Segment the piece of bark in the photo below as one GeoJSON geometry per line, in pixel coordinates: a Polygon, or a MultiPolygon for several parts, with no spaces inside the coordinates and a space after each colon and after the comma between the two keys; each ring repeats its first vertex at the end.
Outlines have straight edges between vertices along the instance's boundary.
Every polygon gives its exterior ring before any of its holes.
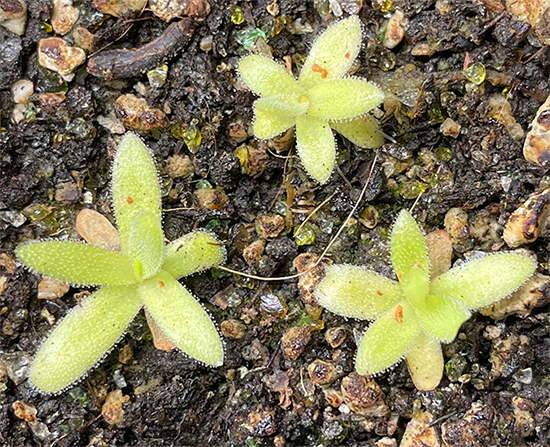
{"type": "Polygon", "coordinates": [[[164,63],[187,45],[195,29],[194,21],[188,18],[184,18],[178,22],[174,23],[167,27],[161,36],[142,47],[131,50],[112,50],[101,52],[89,59],[87,67],[87,71],[91,74],[98,77],[102,77],[107,80],[122,78],[130,78],[152,69],[164,63]]]}

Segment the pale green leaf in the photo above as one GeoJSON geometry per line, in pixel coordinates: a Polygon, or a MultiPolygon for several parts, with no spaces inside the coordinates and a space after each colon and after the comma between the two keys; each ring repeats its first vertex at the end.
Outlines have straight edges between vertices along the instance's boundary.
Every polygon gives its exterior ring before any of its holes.
{"type": "Polygon", "coordinates": [[[393,306],[370,326],[365,333],[358,348],[355,367],[357,372],[362,375],[372,375],[383,371],[400,361],[409,352],[421,330],[420,324],[414,310],[407,301],[403,300],[398,304],[393,306]]]}
{"type": "Polygon", "coordinates": [[[135,133],[127,132],[120,142],[114,161],[113,170],[113,202],[118,229],[120,236],[120,244],[123,253],[128,253],[128,240],[130,233],[132,220],[139,211],[147,211],[153,214],[161,226],[161,202],[160,187],[157,172],[154,161],[148,149],[140,138],[135,133]]]}
{"type": "Polygon", "coordinates": [[[330,126],[339,133],[356,145],[363,148],[377,148],[383,145],[385,141],[384,136],[380,129],[380,124],[376,119],[366,114],[365,116],[345,122],[330,122],[330,126]]]}
{"type": "Polygon", "coordinates": [[[346,120],[358,117],[364,114],[381,103],[383,99],[383,93],[378,87],[363,80],[356,78],[347,78],[345,79],[337,79],[319,84],[307,91],[306,95],[309,101],[309,105],[308,114],[317,117],[328,120],[346,120]]]}
{"type": "Polygon", "coordinates": [[[199,230],[187,234],[180,238],[174,241],[166,247],[164,263],[162,269],[177,278],[193,274],[216,266],[224,262],[225,258],[225,248],[212,233],[203,230],[199,230]]]}
{"type": "Polygon", "coordinates": [[[348,71],[359,53],[362,38],[361,23],[357,15],[352,17],[342,20],[330,26],[318,37],[310,51],[301,71],[299,78],[299,82],[306,90],[319,83],[343,77],[348,71]]]}
{"type": "Polygon", "coordinates": [[[15,252],[17,256],[26,266],[39,273],[74,284],[91,285],[126,285],[135,283],[140,279],[135,277],[132,260],[118,252],[113,252],[104,248],[80,242],[62,241],[44,241],[28,243],[19,246],[15,252]]]}
{"type": "Polygon", "coordinates": [[[209,315],[196,299],[179,283],[168,273],[162,270],[156,276],[147,280],[140,285],[138,289],[142,302],[166,337],[186,354],[202,362],[212,366],[221,366],[223,362],[223,345],[219,334],[209,315]]]}
{"type": "Polygon", "coordinates": [[[418,336],[412,348],[406,356],[407,365],[413,382],[417,389],[424,391],[430,391],[436,388],[440,383],[443,373],[444,361],[440,342],[428,336],[422,331],[418,336]]]}
{"type": "Polygon", "coordinates": [[[509,295],[516,290],[529,279],[536,269],[536,263],[529,257],[511,253],[501,253],[487,256],[468,262],[457,268],[452,269],[432,281],[429,293],[440,296],[457,298],[470,309],[475,309],[487,306],[509,295]]]}
{"type": "Polygon", "coordinates": [[[242,79],[249,89],[256,94],[260,96],[271,96],[282,93],[302,93],[302,90],[295,79],[290,75],[282,65],[265,56],[255,54],[243,58],[240,62],[238,70],[242,79]]]}
{"type": "Polygon", "coordinates": [[[416,310],[418,317],[423,328],[428,334],[442,342],[450,342],[454,340],[462,324],[470,318],[471,314],[465,305],[454,299],[448,297],[444,298],[437,296],[431,295],[426,297],[425,304],[425,308],[416,310]]]}
{"type": "Polygon", "coordinates": [[[334,168],[336,153],[336,149],[334,137],[330,128],[327,122],[307,115],[303,115],[296,118],[296,132],[297,150],[304,167],[311,177],[321,184],[323,184],[327,182],[334,168]]]}
{"type": "Polygon", "coordinates": [[[129,256],[133,259],[139,262],[142,278],[146,279],[155,275],[161,267],[163,261],[164,237],[160,222],[155,215],[147,211],[141,211],[132,218],[128,243],[129,256]]]}
{"type": "Polygon", "coordinates": [[[36,387],[45,392],[52,393],[59,392],[79,379],[98,363],[120,338],[127,327],[142,306],[134,286],[108,286],[102,288],[76,305],[50,335],[40,349],[30,369],[30,380],[36,387]]]}
{"type": "Polygon", "coordinates": [[[292,117],[302,115],[308,111],[309,104],[306,96],[290,93],[282,93],[277,95],[262,97],[255,101],[254,106],[256,111],[260,111],[268,115],[272,115],[284,117],[292,117]]]}
{"type": "Polygon", "coordinates": [[[347,317],[362,319],[373,319],[404,298],[400,284],[365,268],[348,265],[334,265],[326,267],[326,276],[317,286],[315,290],[315,297],[321,306],[334,313],[347,317]]]}
{"type": "Polygon", "coordinates": [[[403,287],[405,294],[413,305],[421,308],[423,304],[423,298],[428,294],[429,280],[429,265],[428,252],[424,236],[411,214],[407,210],[402,210],[399,215],[393,227],[391,237],[391,257],[394,270],[398,277],[403,287]]]}
{"type": "Polygon", "coordinates": [[[273,138],[279,135],[295,125],[296,123],[295,118],[290,116],[276,115],[268,114],[255,108],[255,118],[253,127],[255,136],[260,139],[268,139],[273,138]]]}

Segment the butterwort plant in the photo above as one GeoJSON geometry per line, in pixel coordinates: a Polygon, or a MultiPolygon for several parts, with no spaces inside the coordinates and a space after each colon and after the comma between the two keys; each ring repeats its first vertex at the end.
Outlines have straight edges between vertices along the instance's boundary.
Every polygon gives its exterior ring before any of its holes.
{"type": "Polygon", "coordinates": [[[315,41],[297,79],[287,72],[284,67],[266,56],[255,54],[243,58],[239,65],[240,76],[246,85],[260,97],[254,104],[254,135],[260,139],[270,139],[295,126],[297,151],[306,170],[312,178],[322,184],[327,182],[334,168],[336,153],[336,145],[332,130],[336,131],[360,147],[371,148],[382,146],[384,139],[377,121],[368,115],[369,111],[381,103],[384,95],[378,87],[359,78],[347,75],[361,48],[362,32],[360,20],[356,15],[329,26],[315,41]]]}
{"type": "Polygon", "coordinates": [[[146,308],[165,336],[183,352],[207,365],[221,366],[224,354],[222,341],[214,323],[204,308],[186,288],[178,282],[179,278],[216,266],[224,261],[225,251],[222,244],[209,232],[198,230],[165,245],[161,220],[161,196],[157,170],[151,154],[140,138],[132,133],[127,133],[121,140],[115,156],[112,175],[113,204],[120,240],[120,252],[81,242],[52,240],[26,243],[16,248],[16,254],[23,264],[36,272],[76,285],[100,286],[97,290],[73,308],[49,336],[41,347],[30,368],[30,380],[39,390],[49,393],[59,392],[80,379],[112,349],[141,308],[146,308]]]}
{"type": "Polygon", "coordinates": [[[527,256],[511,253],[492,254],[475,259],[451,269],[435,278],[430,278],[430,264],[427,246],[423,233],[410,213],[404,210],[399,215],[391,232],[391,259],[398,281],[389,279],[363,267],[348,265],[333,265],[328,267],[325,277],[316,288],[315,294],[319,304],[330,311],[343,316],[374,321],[364,334],[358,347],[355,366],[358,374],[371,375],[383,372],[405,358],[415,386],[423,390],[433,390],[441,380],[443,368],[442,343],[448,343],[454,340],[462,324],[471,317],[471,312],[494,303],[511,294],[530,278],[536,268],[536,263],[527,256]]]}

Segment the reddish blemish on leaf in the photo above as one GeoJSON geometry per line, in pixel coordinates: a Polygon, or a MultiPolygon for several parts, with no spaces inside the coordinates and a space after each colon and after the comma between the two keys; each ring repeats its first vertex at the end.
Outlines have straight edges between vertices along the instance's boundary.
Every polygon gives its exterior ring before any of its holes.
{"type": "Polygon", "coordinates": [[[403,308],[401,305],[397,305],[395,311],[394,320],[399,324],[401,324],[403,321],[403,308]]]}
{"type": "Polygon", "coordinates": [[[312,66],[312,70],[321,74],[321,78],[325,79],[328,75],[328,71],[317,64],[314,63],[312,66]]]}
{"type": "Polygon", "coordinates": [[[402,279],[403,275],[400,273],[397,274],[398,278],[398,279],[402,279]]]}
{"type": "Polygon", "coordinates": [[[350,54],[351,53],[347,52],[346,51],[345,58],[349,59],[350,55],[350,54]]]}
{"type": "Polygon", "coordinates": [[[384,295],[383,294],[380,290],[377,290],[376,293],[380,296],[384,295]]]}
{"type": "Polygon", "coordinates": [[[158,281],[158,284],[160,288],[163,288],[164,286],[164,282],[162,281],[158,281]]]}
{"type": "Polygon", "coordinates": [[[135,201],[131,198],[133,197],[128,196],[126,199],[126,200],[128,204],[131,204],[135,201]]]}

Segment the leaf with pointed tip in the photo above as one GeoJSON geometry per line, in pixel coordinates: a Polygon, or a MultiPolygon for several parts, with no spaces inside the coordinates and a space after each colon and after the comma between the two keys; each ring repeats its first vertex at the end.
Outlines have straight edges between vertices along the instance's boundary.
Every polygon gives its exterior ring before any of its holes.
{"type": "Polygon", "coordinates": [[[406,356],[407,365],[413,382],[417,389],[424,391],[430,391],[436,388],[439,384],[442,378],[444,363],[440,342],[428,336],[422,331],[418,336],[412,348],[406,356]]]}
{"type": "Polygon", "coordinates": [[[136,288],[132,286],[108,286],[100,289],[72,309],[50,335],[40,349],[32,364],[30,371],[30,380],[36,387],[45,392],[52,393],[59,392],[86,374],[116,343],[120,339],[126,328],[140,309],[141,303],[136,292],[136,288]]]}
{"type": "Polygon", "coordinates": [[[255,101],[254,106],[256,111],[260,111],[266,114],[284,117],[292,117],[302,115],[308,111],[309,104],[306,96],[292,93],[283,93],[271,96],[262,97],[255,101]]]}
{"type": "Polygon", "coordinates": [[[128,241],[129,256],[139,262],[140,272],[143,279],[147,279],[155,275],[161,267],[163,261],[164,237],[162,229],[156,216],[147,211],[140,211],[132,219],[128,241]]]}
{"type": "Polygon", "coordinates": [[[260,139],[268,139],[276,137],[295,125],[296,123],[295,117],[269,114],[255,108],[255,118],[253,126],[255,136],[260,139]]]}
{"type": "Polygon", "coordinates": [[[363,115],[381,103],[383,99],[383,93],[379,88],[363,80],[355,78],[349,78],[345,79],[337,79],[319,84],[308,90],[306,94],[309,102],[308,114],[326,120],[348,120],[363,115]]]}
{"type": "Polygon", "coordinates": [[[135,133],[127,132],[120,142],[115,157],[112,176],[113,202],[122,252],[127,254],[129,249],[128,242],[130,235],[132,219],[141,211],[147,211],[153,214],[161,227],[161,202],[160,187],[156,167],[150,152],[141,139],[135,133]]]}
{"type": "Polygon", "coordinates": [[[299,78],[299,82],[306,90],[322,82],[343,77],[351,67],[359,52],[362,38],[361,22],[357,16],[352,17],[342,20],[328,27],[315,41],[303,66],[299,78]]]}
{"type": "Polygon", "coordinates": [[[331,312],[347,317],[363,319],[373,319],[389,309],[393,305],[404,299],[400,284],[364,268],[348,265],[333,265],[326,268],[326,276],[317,286],[315,290],[315,296],[319,304],[331,312]]]}
{"type": "Polygon", "coordinates": [[[198,230],[187,234],[180,238],[174,241],[166,247],[164,263],[162,269],[170,274],[176,279],[181,277],[190,275],[219,265],[225,261],[225,248],[213,234],[207,231],[202,230],[198,230]]]}
{"type": "Polygon", "coordinates": [[[451,297],[459,300],[470,309],[475,309],[487,306],[511,294],[529,279],[536,269],[536,263],[529,257],[512,253],[501,253],[487,256],[468,262],[441,275],[432,282],[430,288],[430,293],[436,295],[444,297],[451,297]]]}
{"type": "Polygon", "coordinates": [[[328,122],[306,115],[296,117],[296,137],[298,154],[306,170],[313,179],[322,184],[327,182],[334,168],[336,153],[335,141],[328,122]]]}
{"type": "Polygon", "coordinates": [[[433,337],[442,342],[450,342],[454,340],[462,324],[470,318],[471,314],[464,304],[452,298],[444,298],[437,296],[431,295],[426,297],[425,302],[425,308],[416,310],[417,315],[424,330],[433,337]]]}
{"type": "Polygon", "coordinates": [[[135,278],[132,260],[118,252],[113,252],[103,248],[85,243],[68,241],[48,241],[27,243],[20,245],[15,252],[17,256],[26,266],[39,273],[74,284],[93,285],[127,285],[135,283],[141,278],[135,278]]]}
{"type": "Polygon", "coordinates": [[[365,333],[358,348],[355,366],[358,373],[362,375],[372,375],[383,371],[400,361],[410,350],[421,330],[419,321],[412,307],[407,301],[403,300],[392,307],[372,324],[365,333]]]}
{"type": "Polygon", "coordinates": [[[383,145],[385,140],[383,134],[380,129],[380,124],[376,119],[368,115],[345,122],[330,122],[331,128],[335,130],[347,139],[356,145],[362,148],[377,148],[383,145]]]}
{"type": "Polygon", "coordinates": [[[238,70],[242,79],[249,89],[259,96],[270,96],[286,92],[289,93],[302,93],[302,90],[295,79],[289,74],[283,66],[275,62],[270,58],[258,54],[254,54],[243,58],[239,64],[238,70]]]}
{"type": "Polygon", "coordinates": [[[221,339],[215,326],[209,315],[196,299],[178,282],[168,273],[162,270],[158,274],[142,283],[138,288],[139,294],[144,305],[164,334],[181,350],[190,356],[202,362],[212,366],[221,366],[223,362],[223,347],[221,339]]]}
{"type": "Polygon", "coordinates": [[[393,227],[391,237],[391,257],[394,270],[398,277],[403,287],[405,294],[414,306],[423,307],[423,299],[427,295],[429,286],[429,265],[428,252],[424,236],[411,214],[407,210],[402,210],[399,215],[393,227]]]}

